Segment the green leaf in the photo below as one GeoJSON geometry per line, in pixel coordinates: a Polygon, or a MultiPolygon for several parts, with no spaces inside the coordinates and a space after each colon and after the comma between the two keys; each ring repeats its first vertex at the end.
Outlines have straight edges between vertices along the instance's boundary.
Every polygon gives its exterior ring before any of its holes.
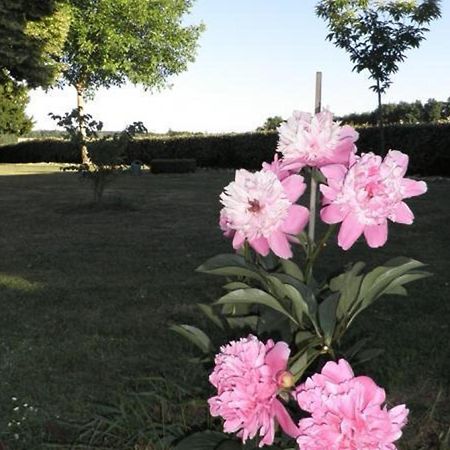
{"type": "Polygon", "coordinates": [[[347,316],[353,305],[358,298],[363,277],[360,273],[365,265],[363,262],[358,262],[352,266],[349,270],[329,281],[329,288],[334,292],[340,292],[341,294],[337,310],[337,316],[339,319],[347,316]]]}
{"type": "MultiPolygon", "coordinates": [[[[416,271],[416,269],[423,267],[423,263],[409,258],[399,257],[389,261],[382,266],[376,268],[367,274],[364,278],[360,289],[359,304],[354,312],[353,317],[357,315],[379,297],[389,290],[389,286],[393,283],[393,287],[396,288],[406,283],[424,277],[415,275],[421,273],[416,271]],[[402,278],[407,275],[413,275],[415,276],[402,278]]],[[[427,272],[424,276],[428,276],[427,272]]]]}
{"type": "Polygon", "coordinates": [[[208,260],[196,269],[199,272],[217,275],[228,276],[233,276],[244,277],[258,280],[263,282],[264,281],[262,277],[258,272],[258,267],[247,262],[241,255],[235,254],[220,254],[208,260]]]}
{"type": "Polygon", "coordinates": [[[339,293],[335,293],[330,295],[321,302],[319,306],[319,318],[320,324],[324,334],[325,340],[326,345],[330,346],[332,342],[337,320],[336,313],[340,295],[339,293]]]}
{"type": "Polygon", "coordinates": [[[211,352],[214,348],[209,337],[201,330],[195,327],[188,325],[171,325],[170,329],[184,337],[190,341],[200,349],[203,353],[207,354],[211,352]]]}
{"type": "Polygon", "coordinates": [[[234,317],[227,317],[226,320],[231,329],[237,329],[248,328],[255,332],[256,332],[259,316],[255,315],[248,315],[250,316],[234,317]]]}
{"type": "Polygon", "coordinates": [[[224,285],[223,288],[228,291],[232,291],[238,289],[244,289],[249,287],[249,285],[243,282],[231,282],[224,285]]]}
{"type": "MultiPolygon", "coordinates": [[[[223,449],[227,447],[219,447],[219,446],[226,442],[230,441],[229,436],[223,433],[212,431],[201,431],[203,432],[198,432],[191,435],[181,441],[175,446],[174,450],[218,450],[219,448],[223,449]]],[[[236,447],[237,449],[241,447],[236,447]]]]}
{"type": "Polygon", "coordinates": [[[285,284],[285,288],[288,297],[291,301],[293,305],[294,309],[295,315],[299,323],[303,323],[303,318],[304,314],[308,315],[309,313],[308,309],[308,305],[302,296],[300,292],[291,285],[285,284]]]}
{"type": "Polygon", "coordinates": [[[220,298],[217,302],[217,304],[233,304],[237,305],[242,304],[259,304],[273,309],[283,314],[295,323],[297,323],[296,319],[284,308],[276,298],[262,290],[253,288],[249,288],[247,289],[239,289],[231,292],[220,298]]]}
{"type": "Polygon", "coordinates": [[[219,446],[214,449],[217,450],[242,450],[243,448],[242,444],[239,442],[235,440],[227,439],[229,440],[224,441],[218,445],[219,446]]]}
{"type": "Polygon", "coordinates": [[[283,269],[284,273],[298,280],[303,282],[304,281],[304,277],[303,273],[297,264],[296,264],[292,261],[291,260],[281,259],[281,265],[283,269]]]}
{"type": "Polygon", "coordinates": [[[223,330],[224,330],[224,326],[220,318],[215,312],[213,308],[209,305],[205,304],[197,304],[198,308],[204,313],[207,318],[211,320],[214,324],[223,330]]]}
{"type": "Polygon", "coordinates": [[[299,380],[305,371],[308,365],[308,359],[307,352],[304,352],[298,356],[294,357],[292,361],[289,364],[289,370],[292,374],[293,375],[295,380],[299,380]]]}
{"type": "MultiPolygon", "coordinates": [[[[289,285],[296,289],[307,306],[306,311],[308,317],[316,329],[318,328],[317,315],[317,310],[318,306],[314,293],[311,288],[295,278],[289,275],[283,274],[272,274],[272,276],[276,277],[285,284],[289,285]]],[[[287,289],[287,293],[291,295],[295,295],[291,289],[287,289]]],[[[294,306],[295,308],[299,308],[298,312],[301,313],[302,308],[300,305],[294,306]]],[[[291,301],[295,301],[299,298],[294,299],[288,295],[291,301]]]]}

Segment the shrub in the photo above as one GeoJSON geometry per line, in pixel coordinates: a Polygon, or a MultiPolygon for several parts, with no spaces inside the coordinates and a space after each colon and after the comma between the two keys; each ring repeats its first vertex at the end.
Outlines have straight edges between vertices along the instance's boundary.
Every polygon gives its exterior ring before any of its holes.
{"type": "Polygon", "coordinates": [[[195,159],[153,159],[151,163],[151,172],[156,174],[165,173],[184,173],[195,172],[196,168],[196,163],[195,159]]]}
{"type": "Polygon", "coordinates": [[[80,163],[80,156],[76,148],[68,141],[52,139],[37,140],[22,142],[15,145],[8,145],[0,148],[0,163],[24,163],[47,162],[72,163],[80,163]]]}
{"type": "MultiPolygon", "coordinates": [[[[259,169],[263,161],[272,160],[277,144],[277,135],[274,131],[265,133],[254,133],[196,136],[155,137],[135,140],[128,143],[126,151],[125,160],[128,164],[135,160],[151,165],[154,159],[195,159],[198,166],[213,168],[234,168],[259,169]]],[[[393,149],[397,149],[411,156],[410,173],[424,175],[437,175],[450,176],[450,124],[422,124],[418,125],[393,125],[385,127],[386,139],[393,149]]],[[[58,162],[79,163],[81,158],[69,142],[57,140],[43,140],[26,142],[0,148],[0,162],[58,162]]],[[[360,135],[358,146],[361,152],[378,151],[379,132],[376,127],[358,128],[360,135]]],[[[90,147],[96,147],[93,142],[90,147]]]]}

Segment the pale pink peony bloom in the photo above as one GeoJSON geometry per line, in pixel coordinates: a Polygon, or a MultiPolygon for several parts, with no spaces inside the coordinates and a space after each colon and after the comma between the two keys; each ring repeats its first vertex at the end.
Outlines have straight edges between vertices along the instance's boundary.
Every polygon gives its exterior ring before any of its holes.
{"type": "Polygon", "coordinates": [[[283,380],[286,376],[287,366],[290,351],[288,345],[283,342],[274,343],[271,339],[265,344],[251,335],[238,341],[232,341],[228,345],[221,347],[221,352],[215,356],[215,367],[209,378],[213,386],[217,388],[217,395],[208,400],[212,417],[221,416],[224,420],[224,431],[230,433],[236,433],[244,442],[257,436],[261,437],[259,447],[272,444],[275,436],[275,426],[278,422],[284,431],[292,437],[297,437],[298,429],[281,403],[277,398],[278,391],[283,388],[283,380]]]}
{"type": "Polygon", "coordinates": [[[355,142],[358,138],[358,133],[350,126],[340,126],[338,122],[333,121],[333,114],[325,110],[313,116],[307,113],[295,111],[291,117],[278,128],[279,140],[277,151],[282,153],[286,168],[299,171],[303,166],[318,167],[328,164],[341,164],[348,165],[350,155],[356,152],[355,142]]]}
{"type": "Polygon", "coordinates": [[[321,217],[323,221],[329,224],[342,222],[338,236],[338,244],[345,250],[349,249],[363,233],[370,248],[375,248],[384,245],[387,239],[388,229],[388,219],[394,222],[409,224],[413,223],[414,215],[403,199],[423,194],[428,189],[425,182],[404,178],[408,164],[408,156],[398,151],[391,150],[384,159],[372,153],[365,154],[358,156],[353,155],[348,169],[343,165],[331,165],[320,168],[327,179],[327,185],[321,185],[324,207],[321,211],[321,217]]]}
{"type": "Polygon", "coordinates": [[[235,180],[229,184],[221,195],[221,202],[224,206],[220,214],[220,226],[226,236],[233,238],[233,247],[238,250],[247,241],[254,250],[265,257],[271,250],[277,255],[283,258],[293,257],[289,241],[302,231],[308,222],[309,212],[305,207],[295,204],[306,188],[303,178],[299,175],[290,175],[280,181],[276,174],[269,170],[264,170],[254,173],[241,169],[236,172],[235,180]]]}
{"type": "Polygon", "coordinates": [[[354,377],[351,368],[347,362],[341,359],[338,363],[328,362],[324,367],[321,374],[317,374],[310,378],[302,385],[297,388],[296,397],[300,407],[311,413],[312,417],[300,420],[297,441],[301,450],[396,450],[394,442],[401,437],[401,429],[406,423],[408,411],[404,405],[400,405],[388,410],[383,404],[385,400],[385,392],[366,376],[354,377]]]}

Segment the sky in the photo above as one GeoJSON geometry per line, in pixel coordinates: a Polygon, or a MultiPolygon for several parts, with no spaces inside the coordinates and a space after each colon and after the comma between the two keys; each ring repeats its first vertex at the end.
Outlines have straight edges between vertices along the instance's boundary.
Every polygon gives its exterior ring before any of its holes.
{"type": "MultiPolygon", "coordinates": [[[[315,75],[318,70],[323,73],[322,104],[337,115],[373,110],[376,106],[376,95],[368,88],[372,84],[365,73],[352,72],[352,65],[347,54],[325,39],[327,31],[325,22],[314,15],[315,0],[196,0],[191,15],[185,19],[187,23],[203,22],[207,28],[200,39],[196,61],[190,64],[187,71],[170,80],[172,87],[159,92],[146,92],[142,87],[130,85],[99,90],[93,101],[88,101],[86,109],[95,119],[103,121],[105,130],[120,130],[134,121],[142,121],[151,132],[163,132],[170,130],[215,133],[252,131],[264,123],[267,117],[279,115],[286,119],[294,110],[313,111],[315,75]]],[[[433,98],[444,100],[450,97],[450,6],[450,0],[442,0],[442,18],[430,25],[430,31],[420,47],[409,51],[384,98],[384,102],[412,101],[433,98]]],[[[35,121],[34,129],[56,129],[55,123],[48,116],[49,112],[62,114],[76,108],[76,95],[73,88],[32,91],[27,111],[35,121]]]]}

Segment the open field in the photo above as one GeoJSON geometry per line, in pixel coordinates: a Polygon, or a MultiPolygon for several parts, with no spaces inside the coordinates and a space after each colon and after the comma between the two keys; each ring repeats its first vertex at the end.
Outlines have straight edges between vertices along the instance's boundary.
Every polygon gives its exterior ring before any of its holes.
{"type": "MultiPolygon", "coordinates": [[[[196,320],[195,303],[213,301],[221,293],[221,279],[195,274],[194,269],[210,256],[230,251],[230,244],[223,239],[217,225],[218,195],[233,176],[232,171],[201,171],[195,174],[123,176],[107,190],[108,207],[97,209],[90,207],[91,189],[75,174],[58,172],[57,167],[39,166],[18,167],[1,165],[0,180],[1,227],[0,232],[0,430],[5,430],[13,408],[12,397],[36,406],[50,416],[88,417],[93,400],[107,400],[125,378],[163,374],[188,384],[190,375],[182,358],[192,354],[190,346],[167,330],[167,324],[174,321],[192,322],[196,320]]],[[[353,330],[355,336],[366,333],[373,338],[373,347],[384,347],[386,352],[363,368],[388,390],[394,402],[406,402],[412,408],[412,424],[424,423],[434,403],[437,412],[429,428],[450,422],[449,392],[450,386],[450,211],[448,207],[450,180],[436,180],[429,183],[429,194],[409,201],[417,217],[413,226],[391,226],[389,242],[384,249],[370,250],[361,242],[347,254],[330,246],[320,263],[322,268],[330,270],[347,262],[363,259],[375,264],[398,255],[410,256],[427,263],[435,276],[409,285],[410,298],[386,298],[369,310],[353,330]]]]}

